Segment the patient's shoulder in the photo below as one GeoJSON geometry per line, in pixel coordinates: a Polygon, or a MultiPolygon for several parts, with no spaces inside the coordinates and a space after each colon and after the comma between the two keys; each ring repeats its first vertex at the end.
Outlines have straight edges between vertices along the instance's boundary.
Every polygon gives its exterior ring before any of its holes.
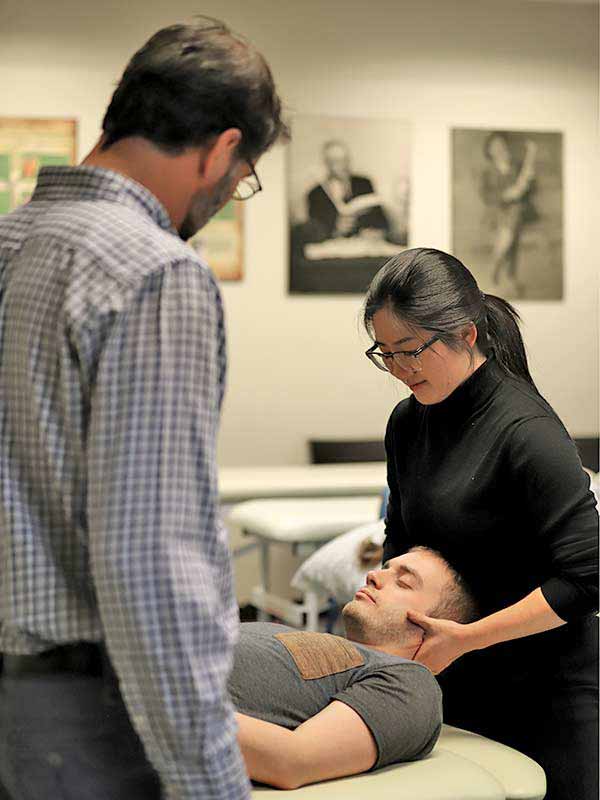
{"type": "Polygon", "coordinates": [[[356,644],[356,646],[364,656],[365,662],[365,672],[374,677],[380,674],[392,675],[394,680],[403,683],[409,682],[414,685],[418,685],[426,691],[430,690],[437,697],[440,693],[439,684],[434,676],[428,668],[419,662],[384,652],[364,645],[356,644]]]}
{"type": "Polygon", "coordinates": [[[359,714],[370,729],[377,743],[379,754],[376,767],[394,763],[422,758],[430,753],[441,731],[442,719],[442,702],[441,691],[433,674],[424,666],[419,663],[380,653],[371,658],[360,673],[356,671],[353,683],[335,697],[349,705],[359,714]]]}

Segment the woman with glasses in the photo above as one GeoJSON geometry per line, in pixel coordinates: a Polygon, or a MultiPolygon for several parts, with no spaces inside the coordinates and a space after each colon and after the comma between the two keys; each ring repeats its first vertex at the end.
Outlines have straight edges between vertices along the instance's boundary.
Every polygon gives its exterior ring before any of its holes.
{"type": "Polygon", "coordinates": [[[387,425],[386,444],[390,498],[387,512],[384,562],[418,544],[438,550],[465,580],[479,601],[482,618],[465,625],[411,613],[411,620],[424,630],[423,642],[416,657],[438,675],[444,694],[444,722],[471,730],[507,744],[533,757],[547,771],[549,800],[595,800],[598,791],[597,610],[597,510],[575,446],[555,412],[538,391],[530,374],[516,311],[502,298],[482,294],[469,270],[454,257],[436,250],[419,248],[405,251],[388,261],[372,281],[364,306],[364,322],[375,343],[365,354],[379,368],[410,387],[411,396],[396,406],[387,425]]]}

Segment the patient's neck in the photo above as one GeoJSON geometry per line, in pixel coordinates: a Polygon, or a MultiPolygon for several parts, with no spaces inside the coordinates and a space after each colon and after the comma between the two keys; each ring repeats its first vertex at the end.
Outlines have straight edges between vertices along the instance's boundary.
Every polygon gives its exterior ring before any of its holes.
{"type": "Polygon", "coordinates": [[[422,636],[413,640],[409,644],[387,643],[374,645],[374,644],[365,645],[371,648],[387,654],[401,657],[412,661],[422,643],[422,636]]]}
{"type": "Polygon", "coordinates": [[[373,642],[369,637],[357,636],[357,631],[351,631],[347,629],[346,633],[349,640],[384,653],[412,660],[420,647],[424,636],[423,631],[415,625],[408,623],[405,629],[401,631],[399,637],[391,639],[373,642]]]}
{"type": "Polygon", "coordinates": [[[388,654],[398,656],[412,660],[422,644],[424,633],[422,629],[407,619],[406,610],[399,606],[384,607],[369,613],[366,608],[360,605],[360,601],[354,600],[344,606],[342,613],[346,635],[349,640],[388,654]]]}

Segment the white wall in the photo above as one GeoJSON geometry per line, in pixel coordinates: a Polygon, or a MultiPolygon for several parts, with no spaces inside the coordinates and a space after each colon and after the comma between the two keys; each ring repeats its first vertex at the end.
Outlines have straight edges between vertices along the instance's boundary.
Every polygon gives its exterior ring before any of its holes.
{"type": "MultiPolygon", "coordinates": [[[[80,122],[80,154],[94,144],[105,105],[128,57],[155,28],[199,12],[218,15],[251,38],[267,55],[288,108],[300,113],[407,118],[413,125],[412,180],[412,244],[450,248],[449,130],[452,126],[564,131],[565,187],[565,299],[558,303],[519,303],[534,378],[574,435],[595,435],[598,431],[598,157],[598,5],[467,0],[301,0],[210,0],[206,2],[142,0],[91,2],[77,0],[0,0],[0,115],[77,117],[80,122]]],[[[231,370],[221,436],[221,462],[227,465],[297,463],[307,460],[306,441],[312,437],[374,437],[381,434],[391,407],[403,394],[398,385],[374,371],[361,354],[367,344],[358,326],[359,296],[287,296],[285,149],[279,146],[260,162],[259,173],[266,190],[246,205],[246,277],[242,283],[224,285],[229,331],[231,370]]]]}

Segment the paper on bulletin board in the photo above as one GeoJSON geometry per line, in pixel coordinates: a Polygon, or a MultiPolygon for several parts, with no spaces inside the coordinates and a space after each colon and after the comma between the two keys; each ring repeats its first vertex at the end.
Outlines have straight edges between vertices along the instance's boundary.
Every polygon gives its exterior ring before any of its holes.
{"type": "Polygon", "coordinates": [[[7,213],[28,201],[35,187],[38,173],[41,167],[74,164],[76,159],[76,121],[71,119],[33,119],[0,117],[0,214],[7,213]]]}
{"type": "Polygon", "coordinates": [[[202,229],[188,242],[208,265],[219,280],[226,281],[240,281],[243,276],[243,211],[240,202],[230,201],[211,220],[206,226],[202,229]]]}

